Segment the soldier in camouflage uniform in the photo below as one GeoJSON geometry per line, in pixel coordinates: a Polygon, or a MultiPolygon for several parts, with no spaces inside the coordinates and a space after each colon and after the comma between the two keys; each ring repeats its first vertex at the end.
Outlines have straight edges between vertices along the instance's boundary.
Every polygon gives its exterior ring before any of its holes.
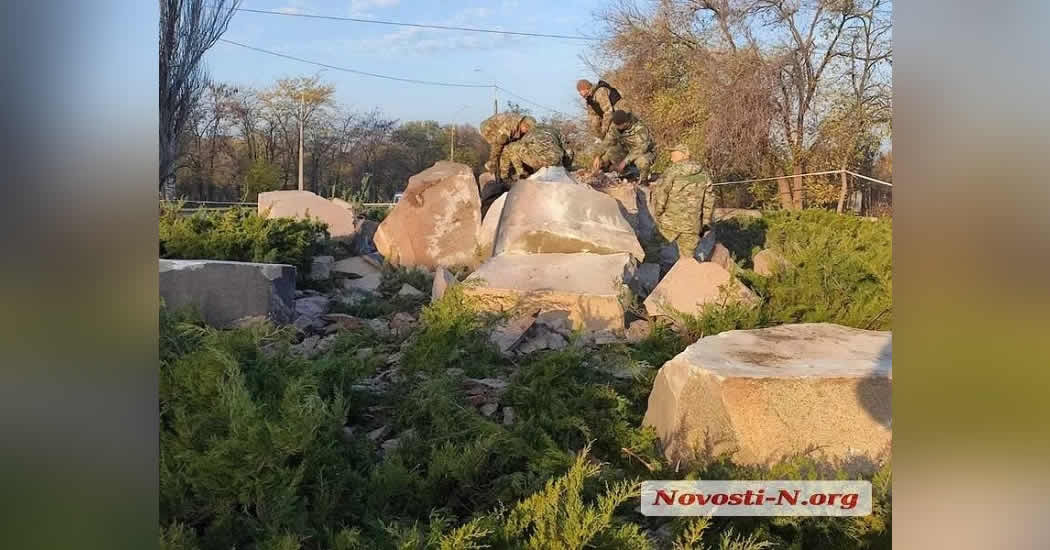
{"type": "Polygon", "coordinates": [[[500,162],[500,179],[509,179],[511,168],[519,178],[525,178],[541,168],[548,166],[565,166],[567,170],[571,164],[571,156],[563,145],[563,141],[558,130],[550,126],[538,125],[533,128],[520,139],[509,144],[503,150],[500,162]]]}
{"type": "Polygon", "coordinates": [[[621,98],[620,92],[603,80],[599,80],[596,86],[589,81],[581,79],[577,83],[577,91],[586,103],[588,116],[592,133],[600,140],[605,138],[612,123],[612,115],[621,98]]]}
{"type": "Polygon", "coordinates": [[[595,173],[601,169],[611,168],[614,172],[623,173],[629,165],[634,165],[638,171],[639,183],[644,183],[648,180],[650,168],[655,159],[655,148],[648,129],[635,115],[620,110],[613,112],[612,125],[601,146],[601,153],[595,157],[593,169],[595,173]]]}
{"type": "Polygon", "coordinates": [[[485,165],[486,170],[498,176],[506,171],[501,160],[501,155],[507,146],[523,138],[536,124],[536,120],[530,116],[512,112],[507,112],[494,115],[481,123],[480,133],[490,146],[490,159],[485,165]]]}
{"type": "Polygon", "coordinates": [[[657,224],[660,234],[669,241],[677,245],[680,258],[694,257],[699,240],[702,227],[711,221],[714,200],[711,180],[700,164],[689,160],[689,149],[681,144],[672,149],[671,155],[672,164],[650,188],[650,211],[657,224]]]}

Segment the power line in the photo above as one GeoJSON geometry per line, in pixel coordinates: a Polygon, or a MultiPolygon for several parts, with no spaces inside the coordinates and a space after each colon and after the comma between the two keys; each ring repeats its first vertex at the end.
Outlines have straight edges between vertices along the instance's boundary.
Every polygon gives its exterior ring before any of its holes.
{"type": "Polygon", "coordinates": [[[252,46],[226,39],[220,37],[219,41],[262,53],[336,70],[361,75],[409,83],[439,86],[450,87],[473,88],[493,88],[492,84],[478,84],[456,83],[414,79],[398,77],[363,71],[342,67],[305,59],[280,53],[265,49],[252,46]]]}
{"type": "Polygon", "coordinates": [[[532,101],[501,86],[497,83],[489,84],[479,84],[457,83],[412,79],[362,71],[328,64],[288,55],[226,39],[220,37],[219,41],[262,53],[313,65],[355,74],[408,83],[449,87],[472,88],[495,88],[532,105],[560,114],[568,116],[557,110],[532,101]]]}
{"type": "Polygon", "coordinates": [[[598,38],[579,35],[569,35],[536,33],[467,27],[444,25],[408,23],[383,20],[349,17],[319,15],[244,8],[236,8],[236,11],[273,15],[308,18],[340,21],[410,27],[432,29],[486,33],[558,39],[597,41],[598,38]]]}

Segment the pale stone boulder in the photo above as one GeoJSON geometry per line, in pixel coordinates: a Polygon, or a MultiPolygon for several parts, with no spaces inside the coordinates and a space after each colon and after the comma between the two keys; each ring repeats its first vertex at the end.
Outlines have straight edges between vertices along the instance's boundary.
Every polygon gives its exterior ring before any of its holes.
{"type": "Polygon", "coordinates": [[[710,258],[707,260],[720,266],[727,271],[733,273],[737,267],[728,249],[723,244],[715,242],[710,258]]]}
{"type": "Polygon", "coordinates": [[[435,272],[432,285],[431,298],[431,304],[441,299],[447,290],[453,285],[458,282],[454,274],[442,267],[438,267],[435,272]]]}
{"type": "Polygon", "coordinates": [[[644,302],[647,313],[651,316],[673,316],[676,312],[694,315],[699,314],[705,305],[735,302],[753,306],[759,302],[759,298],[721,266],[712,262],[699,262],[691,258],[682,258],[677,261],[644,302]]]}
{"type": "Polygon", "coordinates": [[[207,324],[220,328],[236,327],[237,321],[251,317],[263,317],[280,324],[292,322],[295,315],[294,305],[296,268],[292,265],[204,260],[170,260],[160,259],[159,264],[159,291],[167,307],[172,310],[188,307],[197,309],[207,324]]]}
{"type": "Polygon", "coordinates": [[[785,268],[789,265],[786,259],[774,250],[770,249],[764,249],[755,254],[753,258],[753,269],[757,274],[768,277],[785,268]]]}
{"type": "Polygon", "coordinates": [[[340,198],[332,198],[331,201],[335,204],[348,210],[352,212],[354,208],[353,204],[347,201],[340,198]]]}
{"type": "Polygon", "coordinates": [[[558,310],[568,312],[568,318],[574,330],[591,331],[610,330],[617,334],[624,334],[624,308],[621,301],[625,288],[624,282],[633,278],[634,263],[630,255],[625,253],[603,255],[586,253],[553,254],[501,255],[492,257],[466,279],[463,288],[466,295],[476,298],[481,309],[492,311],[512,311],[525,309],[543,311],[558,310]]]}
{"type": "Polygon", "coordinates": [[[494,246],[494,254],[519,253],[533,254],[544,253],[572,253],[587,252],[597,254],[629,253],[640,262],[645,255],[633,229],[621,213],[619,205],[615,199],[588,186],[570,183],[522,180],[515,183],[507,195],[494,246]]]}
{"type": "Polygon", "coordinates": [[[527,180],[549,183],[555,183],[578,184],[578,182],[563,166],[547,166],[541,168],[527,178],[527,180]]]}
{"type": "Polygon", "coordinates": [[[888,455],[891,439],[891,333],[856,329],[826,323],[782,325],[767,329],[731,331],[701,339],[662,366],[654,382],[643,424],[655,428],[672,463],[696,461],[727,454],[738,464],[770,465],[788,456],[806,452],[813,457],[868,472],[888,455]]]}
{"type": "Polygon", "coordinates": [[[362,277],[370,275],[381,275],[381,264],[377,265],[375,260],[368,256],[354,256],[340,260],[331,265],[330,271],[337,275],[356,275],[362,277]]]}
{"type": "Polygon", "coordinates": [[[480,227],[478,239],[480,259],[484,260],[492,256],[496,237],[498,230],[507,195],[505,192],[497,198],[491,205],[488,210],[480,227]]]}
{"type": "Polygon", "coordinates": [[[308,191],[289,190],[265,192],[258,195],[258,213],[269,218],[288,217],[301,219],[308,218],[317,219],[327,224],[330,237],[337,240],[352,241],[356,235],[359,227],[353,211],[308,191]]]}
{"type": "Polygon", "coordinates": [[[380,253],[392,264],[433,269],[438,266],[477,266],[477,240],[481,222],[480,202],[477,183],[470,168],[463,164],[439,161],[432,167],[411,177],[402,198],[379,226],[374,237],[375,244],[380,253]]]}
{"type": "Polygon", "coordinates": [[[633,182],[621,182],[597,188],[601,192],[613,197],[620,205],[621,213],[634,230],[638,239],[643,242],[649,241],[653,236],[656,225],[648,206],[648,189],[633,182]]]}

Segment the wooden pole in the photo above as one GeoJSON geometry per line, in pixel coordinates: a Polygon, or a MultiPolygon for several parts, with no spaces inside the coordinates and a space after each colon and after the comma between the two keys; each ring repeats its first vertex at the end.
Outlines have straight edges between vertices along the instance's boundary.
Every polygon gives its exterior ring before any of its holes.
{"type": "Polygon", "coordinates": [[[844,168],[840,173],[840,179],[841,185],[837,208],[837,212],[841,214],[843,212],[845,199],[846,199],[848,186],[847,183],[847,174],[844,168]]]}

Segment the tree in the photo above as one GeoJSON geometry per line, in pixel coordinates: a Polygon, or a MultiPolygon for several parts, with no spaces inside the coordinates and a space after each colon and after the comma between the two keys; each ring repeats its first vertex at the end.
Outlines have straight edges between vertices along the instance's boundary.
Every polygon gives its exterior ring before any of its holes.
{"type": "Polygon", "coordinates": [[[183,134],[186,124],[208,81],[207,73],[201,63],[202,56],[222,36],[241,0],[161,0],[159,34],[159,183],[163,198],[173,199],[175,192],[175,175],[179,153],[179,141],[183,134]]]}
{"type": "Polygon", "coordinates": [[[277,81],[274,86],[260,93],[259,98],[268,115],[271,132],[275,131],[284,143],[284,156],[282,164],[284,172],[284,183],[286,187],[290,175],[296,172],[295,166],[298,161],[299,129],[307,127],[311,119],[333,105],[334,86],[321,83],[319,74],[309,77],[283,78],[277,81]]]}
{"type": "Polygon", "coordinates": [[[623,0],[602,16],[611,34],[598,53],[607,61],[609,78],[623,91],[632,109],[638,109],[652,126],[659,142],[684,139],[703,151],[702,157],[718,177],[769,175],[762,171],[788,172],[799,177],[778,182],[780,205],[793,210],[805,205],[802,173],[813,167],[813,161],[825,151],[857,152],[888,118],[890,76],[888,68],[892,58],[888,0],[662,0],[646,11],[630,0],[623,0]]]}

